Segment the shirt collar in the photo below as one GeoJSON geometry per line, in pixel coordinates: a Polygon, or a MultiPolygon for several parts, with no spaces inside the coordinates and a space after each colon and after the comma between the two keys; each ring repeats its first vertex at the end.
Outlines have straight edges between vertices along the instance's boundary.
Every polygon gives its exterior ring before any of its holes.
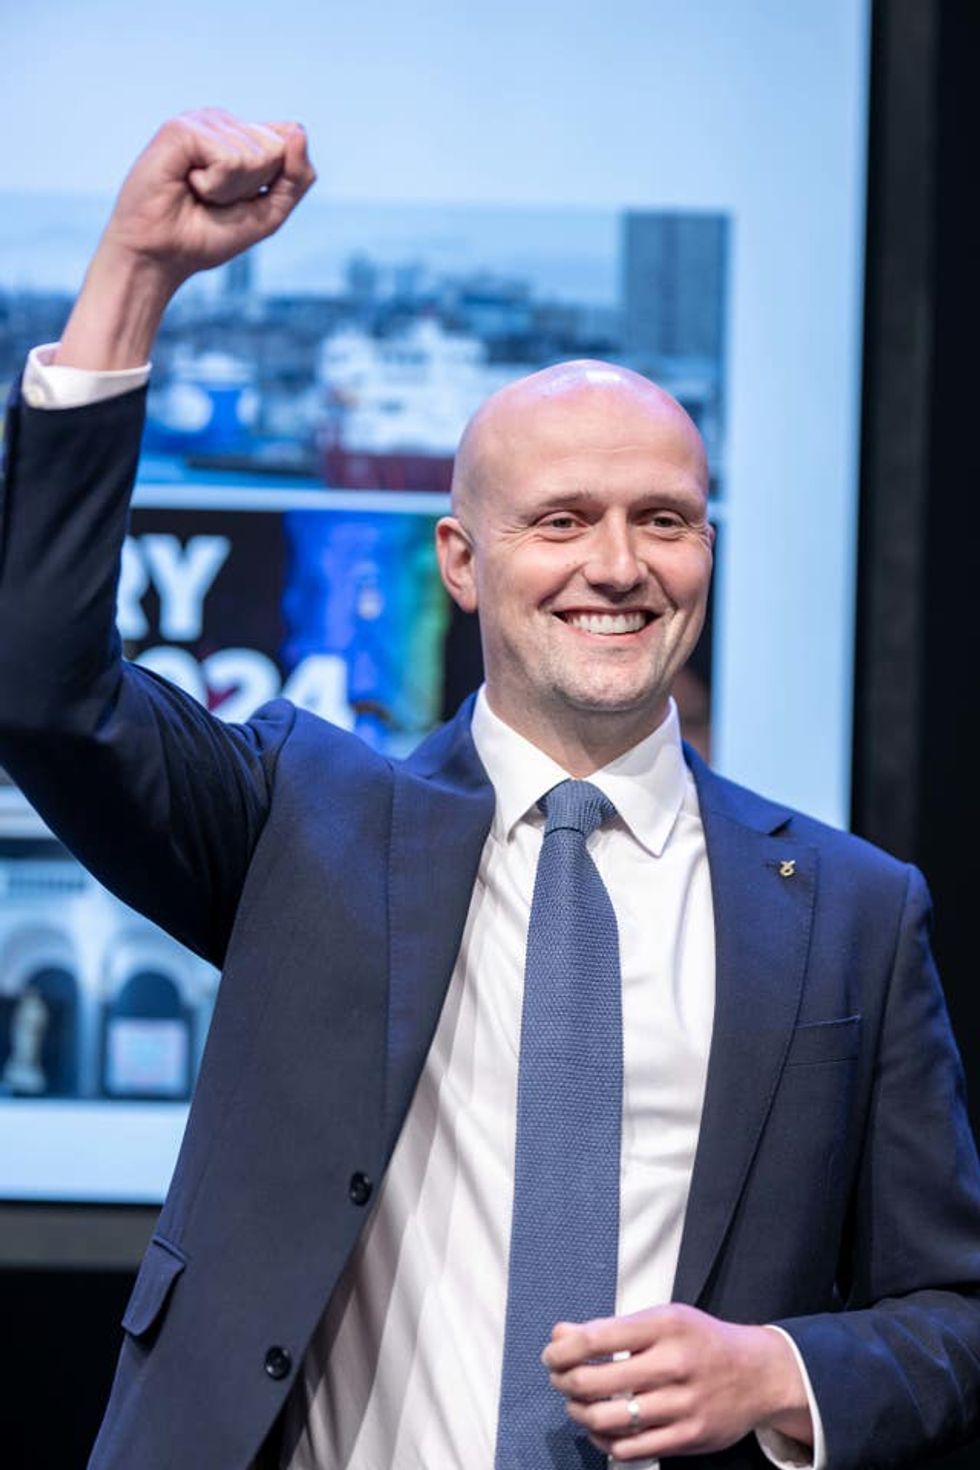
{"type": "MultiPolygon", "coordinates": [[[[676,705],[671,698],[666,717],[656,729],[628,751],[588,777],[614,804],[621,820],[640,844],[657,857],[662,853],[688,793],[689,775],[684,760],[676,705]]],[[[492,712],[482,687],[474,708],[471,730],[478,754],[494,787],[496,804],[492,830],[499,841],[506,841],[519,819],[535,814],[536,804],[547,791],[570,775],[556,762],[492,712]]]]}

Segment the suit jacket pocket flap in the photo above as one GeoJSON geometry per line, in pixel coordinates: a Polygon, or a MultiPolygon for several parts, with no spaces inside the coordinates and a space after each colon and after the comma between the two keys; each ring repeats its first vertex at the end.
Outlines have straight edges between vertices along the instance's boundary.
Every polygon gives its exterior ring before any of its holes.
{"type": "Polygon", "coordinates": [[[787,1059],[787,1065],[809,1064],[850,1059],[858,1055],[862,1017],[857,1014],[845,1018],[801,1025],[796,1028],[791,1043],[787,1059]]]}
{"type": "Polygon", "coordinates": [[[132,1293],[122,1320],[122,1327],[133,1336],[139,1337],[151,1328],[159,1316],[177,1277],[184,1269],[186,1258],[178,1248],[154,1235],[143,1258],[132,1293]]]}

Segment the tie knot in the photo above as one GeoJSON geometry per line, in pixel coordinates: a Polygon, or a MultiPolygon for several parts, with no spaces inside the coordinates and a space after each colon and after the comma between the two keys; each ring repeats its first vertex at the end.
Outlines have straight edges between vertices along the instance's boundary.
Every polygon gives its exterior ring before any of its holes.
{"type": "Polygon", "coordinates": [[[587,839],[598,827],[616,815],[616,809],[612,802],[596,787],[587,781],[568,779],[555,786],[542,797],[538,804],[546,818],[545,837],[555,830],[570,829],[579,832],[587,839]]]}

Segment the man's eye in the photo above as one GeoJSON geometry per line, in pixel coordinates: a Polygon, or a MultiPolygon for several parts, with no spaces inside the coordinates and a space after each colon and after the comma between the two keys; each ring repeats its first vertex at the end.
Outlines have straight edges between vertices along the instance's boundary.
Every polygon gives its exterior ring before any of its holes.
{"type": "Polygon", "coordinates": [[[574,529],[577,524],[576,517],[566,514],[548,516],[542,523],[545,529],[557,531],[566,531],[574,529]]]}
{"type": "Polygon", "coordinates": [[[648,524],[659,530],[679,530],[683,525],[682,517],[673,512],[655,512],[649,517],[648,524]]]}

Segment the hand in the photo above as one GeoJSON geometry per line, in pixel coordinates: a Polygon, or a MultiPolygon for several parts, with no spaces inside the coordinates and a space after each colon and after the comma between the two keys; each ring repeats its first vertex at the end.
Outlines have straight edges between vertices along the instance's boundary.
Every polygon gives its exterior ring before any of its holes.
{"type": "Polygon", "coordinates": [[[134,164],[121,189],[100,248],[153,264],[178,284],[196,272],[222,264],[279,228],[317,177],[307,154],[305,131],[296,123],[246,123],[219,109],[207,108],[183,114],[164,124],[134,164]]]}
{"type": "Polygon", "coordinates": [[[763,1327],[732,1325],[688,1306],[670,1305],[630,1315],[577,1324],[557,1323],[543,1357],[554,1387],[566,1395],[569,1416],[584,1427],[597,1448],[622,1460],[713,1452],[724,1449],[755,1429],[776,1429],[808,1444],[813,1442],[805,1390],[792,1351],[782,1336],[763,1327]],[[628,1404],[632,1396],[639,1408],[639,1428],[632,1428],[628,1404]],[[611,1362],[613,1354],[629,1355],[611,1362]]]}
{"type": "Polygon", "coordinates": [[[216,108],[183,114],[163,125],[134,164],[123,185],[54,358],[57,363],[96,371],[145,365],[164,309],[177,288],[193,273],[222,264],[279,228],[315,180],[303,129],[295,123],[243,123],[216,108]]]}

